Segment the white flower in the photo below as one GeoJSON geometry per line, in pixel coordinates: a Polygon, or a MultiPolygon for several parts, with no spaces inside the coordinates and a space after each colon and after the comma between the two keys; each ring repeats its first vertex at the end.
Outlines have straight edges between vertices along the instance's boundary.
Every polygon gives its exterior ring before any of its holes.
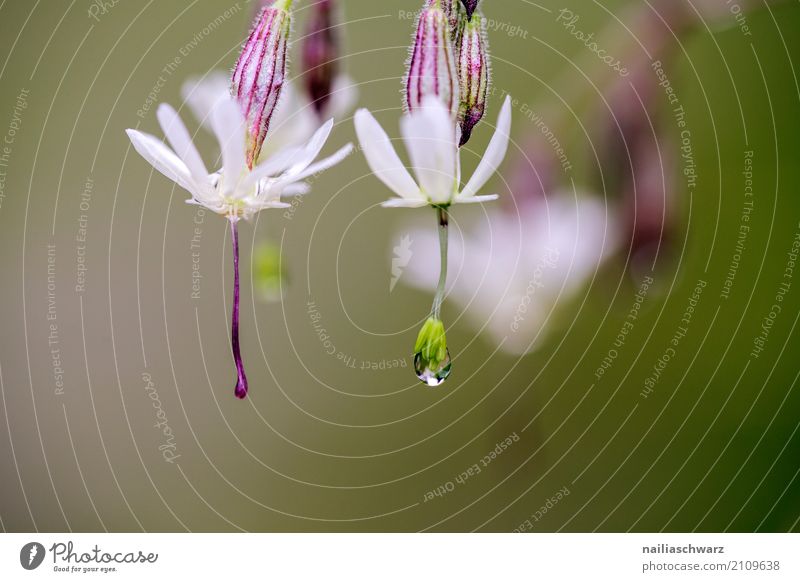
{"type": "Polygon", "coordinates": [[[189,132],[173,108],[165,104],[160,105],[157,112],[158,120],[172,150],[156,137],[131,129],[127,132],[136,150],[159,171],[189,192],[192,197],[187,202],[200,205],[212,211],[230,218],[250,218],[264,208],[283,208],[289,205],[280,201],[281,197],[307,193],[309,188],[304,179],[340,163],[352,150],[352,144],[348,144],[331,156],[314,163],[327,140],[333,126],[333,119],[321,126],[304,146],[284,148],[252,168],[248,168],[246,161],[245,119],[237,102],[230,97],[216,100],[209,116],[211,127],[219,142],[223,168],[210,174],[192,141],[189,132]]]}
{"type": "Polygon", "coordinates": [[[423,102],[423,106],[403,116],[401,120],[401,131],[417,180],[415,181],[402,163],[386,134],[370,112],[365,109],[357,111],[355,117],[356,130],[367,161],[373,173],[388,187],[399,196],[384,203],[385,207],[419,207],[427,205],[445,206],[450,204],[482,202],[496,199],[497,195],[477,196],[478,192],[496,171],[505,156],[509,140],[511,121],[511,98],[506,98],[498,118],[496,130],[476,170],[465,186],[459,190],[461,169],[458,144],[459,138],[457,129],[449,112],[437,98],[429,97],[423,102]]]}
{"type": "MultiPolygon", "coordinates": [[[[462,236],[454,236],[450,249],[451,277],[447,297],[461,308],[475,329],[488,332],[502,350],[516,354],[530,352],[541,346],[556,327],[558,307],[571,304],[609,257],[618,251],[622,242],[614,212],[594,197],[570,191],[556,191],[547,197],[521,204],[517,215],[507,209],[490,211],[484,224],[463,229],[462,236]]],[[[425,291],[435,284],[439,260],[433,254],[420,253],[408,266],[403,282],[425,291]]],[[[437,234],[426,227],[412,227],[401,230],[421,248],[435,248],[437,234]]]]}
{"type": "MultiPolygon", "coordinates": [[[[281,99],[277,106],[270,125],[269,135],[261,150],[261,157],[265,158],[283,148],[301,145],[307,141],[320,126],[320,118],[304,91],[298,91],[293,81],[286,80],[283,86],[281,99]]],[[[210,130],[210,113],[217,101],[230,97],[230,74],[220,71],[214,71],[203,77],[190,78],[182,87],[182,96],[200,123],[210,130]]],[[[334,79],[330,97],[325,104],[322,119],[329,118],[340,119],[350,114],[358,98],[358,91],[352,78],[343,74],[334,79]]]]}

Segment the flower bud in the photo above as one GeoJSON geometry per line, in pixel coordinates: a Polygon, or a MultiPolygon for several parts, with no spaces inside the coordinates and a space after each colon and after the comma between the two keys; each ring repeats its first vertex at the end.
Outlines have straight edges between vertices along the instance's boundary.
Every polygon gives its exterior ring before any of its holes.
{"type": "Polygon", "coordinates": [[[330,97],[333,80],[336,74],[338,51],[338,41],[335,29],[335,8],[333,0],[318,0],[311,8],[311,12],[306,27],[306,36],[303,42],[302,53],[302,64],[306,89],[310,100],[318,114],[322,114],[325,105],[330,97]]]}
{"type": "Polygon", "coordinates": [[[458,70],[460,102],[458,120],[461,126],[461,141],[460,145],[464,145],[470,138],[472,130],[484,115],[490,79],[490,70],[485,25],[485,21],[480,13],[475,13],[467,23],[461,36],[458,54],[458,70]]]}
{"type": "Polygon", "coordinates": [[[462,3],[467,13],[467,18],[470,19],[475,11],[480,0],[461,0],[462,3]]]}
{"type": "Polygon", "coordinates": [[[429,96],[437,96],[451,112],[454,118],[457,113],[459,104],[456,65],[451,40],[450,26],[446,15],[442,8],[442,0],[430,0],[429,4],[422,11],[420,15],[406,79],[406,101],[408,109],[412,111],[420,107],[424,99],[429,96]]]}
{"type": "Polygon", "coordinates": [[[247,165],[252,168],[256,164],[284,83],[286,68],[286,55],[291,20],[289,10],[292,0],[277,0],[270,6],[264,8],[256,19],[256,23],[242,50],[234,70],[232,81],[232,95],[238,100],[247,123],[247,165]]]}
{"type": "Polygon", "coordinates": [[[414,364],[416,373],[421,381],[429,386],[434,387],[445,381],[450,374],[452,365],[447,346],[444,326],[441,320],[431,315],[426,321],[419,333],[415,348],[414,364]]]}
{"type": "Polygon", "coordinates": [[[463,26],[464,18],[464,10],[459,0],[428,0],[427,5],[429,7],[439,4],[447,19],[450,31],[451,41],[454,47],[457,47],[457,41],[459,33],[463,26]]]}

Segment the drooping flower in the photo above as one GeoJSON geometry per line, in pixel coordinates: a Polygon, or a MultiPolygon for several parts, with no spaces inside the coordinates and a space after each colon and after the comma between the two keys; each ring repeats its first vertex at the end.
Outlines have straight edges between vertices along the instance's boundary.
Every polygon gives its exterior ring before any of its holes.
{"type": "Polygon", "coordinates": [[[458,80],[454,53],[451,38],[451,29],[448,18],[441,6],[444,0],[429,0],[428,5],[421,11],[418,21],[416,34],[405,80],[406,104],[408,111],[412,112],[422,106],[427,98],[432,97],[438,98],[454,119],[457,114],[459,106],[458,80]]]}
{"type": "Polygon", "coordinates": [[[280,197],[306,193],[310,189],[304,180],[342,161],[353,150],[350,143],[328,158],[316,161],[333,127],[332,118],[317,129],[306,144],[286,147],[262,160],[263,144],[268,135],[271,118],[280,97],[285,73],[286,45],[288,41],[290,0],[278,0],[260,12],[255,26],[243,49],[233,75],[231,95],[222,96],[217,88],[199,95],[193,107],[201,118],[209,124],[219,143],[222,161],[222,168],[210,174],[185,126],[174,109],[164,103],[157,110],[158,119],[172,150],[155,137],[130,128],[127,132],[136,150],[158,170],[190,193],[191,197],[187,202],[200,205],[229,219],[233,251],[234,285],[231,327],[231,345],[237,373],[235,395],[242,400],[248,393],[248,383],[241,356],[239,338],[239,307],[240,299],[238,222],[243,218],[247,220],[263,209],[289,207],[280,197]]]}
{"type": "MultiPolygon", "coordinates": [[[[556,334],[564,307],[572,305],[606,263],[622,246],[625,233],[615,211],[592,194],[569,189],[550,192],[548,196],[523,201],[516,207],[488,209],[485,220],[464,223],[460,236],[454,236],[450,254],[451,270],[454,274],[446,289],[448,299],[464,312],[465,321],[474,329],[484,331],[505,353],[520,354],[535,351],[556,334]]],[[[405,270],[402,283],[424,291],[436,284],[437,258],[433,255],[419,252],[405,270]]],[[[436,234],[416,221],[400,226],[401,232],[411,237],[420,249],[436,246],[436,234]]]]}
{"type": "Polygon", "coordinates": [[[465,25],[459,38],[458,63],[458,71],[460,102],[458,118],[461,128],[461,134],[460,145],[465,145],[470,138],[473,128],[484,117],[490,80],[490,71],[485,24],[485,18],[477,11],[465,25]]]}
{"type": "Polygon", "coordinates": [[[281,201],[281,197],[306,193],[308,189],[305,179],[342,161],[352,150],[352,144],[348,144],[331,156],[315,163],[333,127],[332,119],[322,126],[303,147],[287,148],[250,169],[247,163],[246,121],[237,102],[229,98],[217,102],[211,114],[211,125],[219,143],[222,154],[222,168],[212,173],[208,171],[185,126],[174,109],[165,103],[159,106],[157,116],[162,129],[172,148],[166,147],[160,139],[131,128],[127,132],[136,150],[160,172],[177,183],[191,194],[188,203],[197,204],[231,219],[250,219],[258,212],[266,208],[284,208],[290,205],[281,201]]]}
{"type": "Polygon", "coordinates": [[[451,204],[483,202],[496,199],[498,195],[478,195],[479,191],[493,175],[504,159],[508,146],[511,122],[511,101],[507,96],[498,118],[496,131],[470,180],[461,188],[461,167],[456,127],[444,106],[437,98],[428,98],[422,107],[405,115],[401,121],[401,130],[417,181],[402,164],[387,135],[369,111],[364,108],[356,112],[355,121],[358,138],[372,172],[399,197],[383,203],[387,207],[447,206],[451,204]]]}

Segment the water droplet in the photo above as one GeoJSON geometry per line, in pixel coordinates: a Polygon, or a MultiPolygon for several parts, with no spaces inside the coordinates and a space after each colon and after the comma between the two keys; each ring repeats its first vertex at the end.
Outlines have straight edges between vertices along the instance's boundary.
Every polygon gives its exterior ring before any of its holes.
{"type": "Polygon", "coordinates": [[[436,387],[441,385],[449,376],[451,372],[452,366],[450,355],[448,349],[447,355],[444,361],[440,362],[436,368],[432,370],[430,361],[423,359],[421,352],[416,354],[414,360],[415,371],[419,379],[425,384],[430,387],[436,387]]]}

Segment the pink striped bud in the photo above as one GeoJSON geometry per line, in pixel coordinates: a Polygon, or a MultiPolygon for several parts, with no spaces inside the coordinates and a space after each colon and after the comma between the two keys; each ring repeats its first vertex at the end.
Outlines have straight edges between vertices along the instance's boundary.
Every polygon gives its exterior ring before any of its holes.
{"type": "Polygon", "coordinates": [[[460,102],[458,114],[458,120],[461,126],[461,145],[465,144],[470,138],[473,129],[482,118],[485,112],[490,76],[490,70],[485,25],[485,21],[480,13],[475,13],[465,26],[460,41],[458,56],[458,70],[460,102]]]}
{"type": "Polygon", "coordinates": [[[454,47],[458,46],[457,40],[461,29],[463,28],[464,16],[464,10],[459,0],[427,0],[427,6],[430,7],[433,5],[439,4],[447,19],[452,42],[454,47]]]}
{"type": "Polygon", "coordinates": [[[463,5],[466,10],[468,19],[470,19],[475,11],[480,0],[461,0],[463,5]]]}
{"type": "Polygon", "coordinates": [[[333,0],[319,0],[310,8],[311,12],[306,27],[306,36],[303,42],[302,53],[302,63],[306,88],[311,102],[320,115],[330,97],[333,81],[336,74],[338,51],[338,41],[335,29],[335,8],[333,0]]]}
{"type": "Polygon", "coordinates": [[[420,107],[424,99],[429,96],[437,96],[455,117],[459,108],[458,85],[455,58],[451,42],[450,27],[446,15],[442,9],[442,0],[430,0],[420,15],[406,79],[406,102],[408,109],[412,111],[420,107]]]}
{"type": "Polygon", "coordinates": [[[247,122],[247,164],[251,168],[256,164],[268,132],[273,113],[278,102],[285,78],[287,45],[290,29],[290,17],[289,8],[292,0],[277,0],[270,6],[264,8],[256,19],[256,23],[242,50],[233,73],[232,84],[232,94],[239,102],[247,122]]]}

